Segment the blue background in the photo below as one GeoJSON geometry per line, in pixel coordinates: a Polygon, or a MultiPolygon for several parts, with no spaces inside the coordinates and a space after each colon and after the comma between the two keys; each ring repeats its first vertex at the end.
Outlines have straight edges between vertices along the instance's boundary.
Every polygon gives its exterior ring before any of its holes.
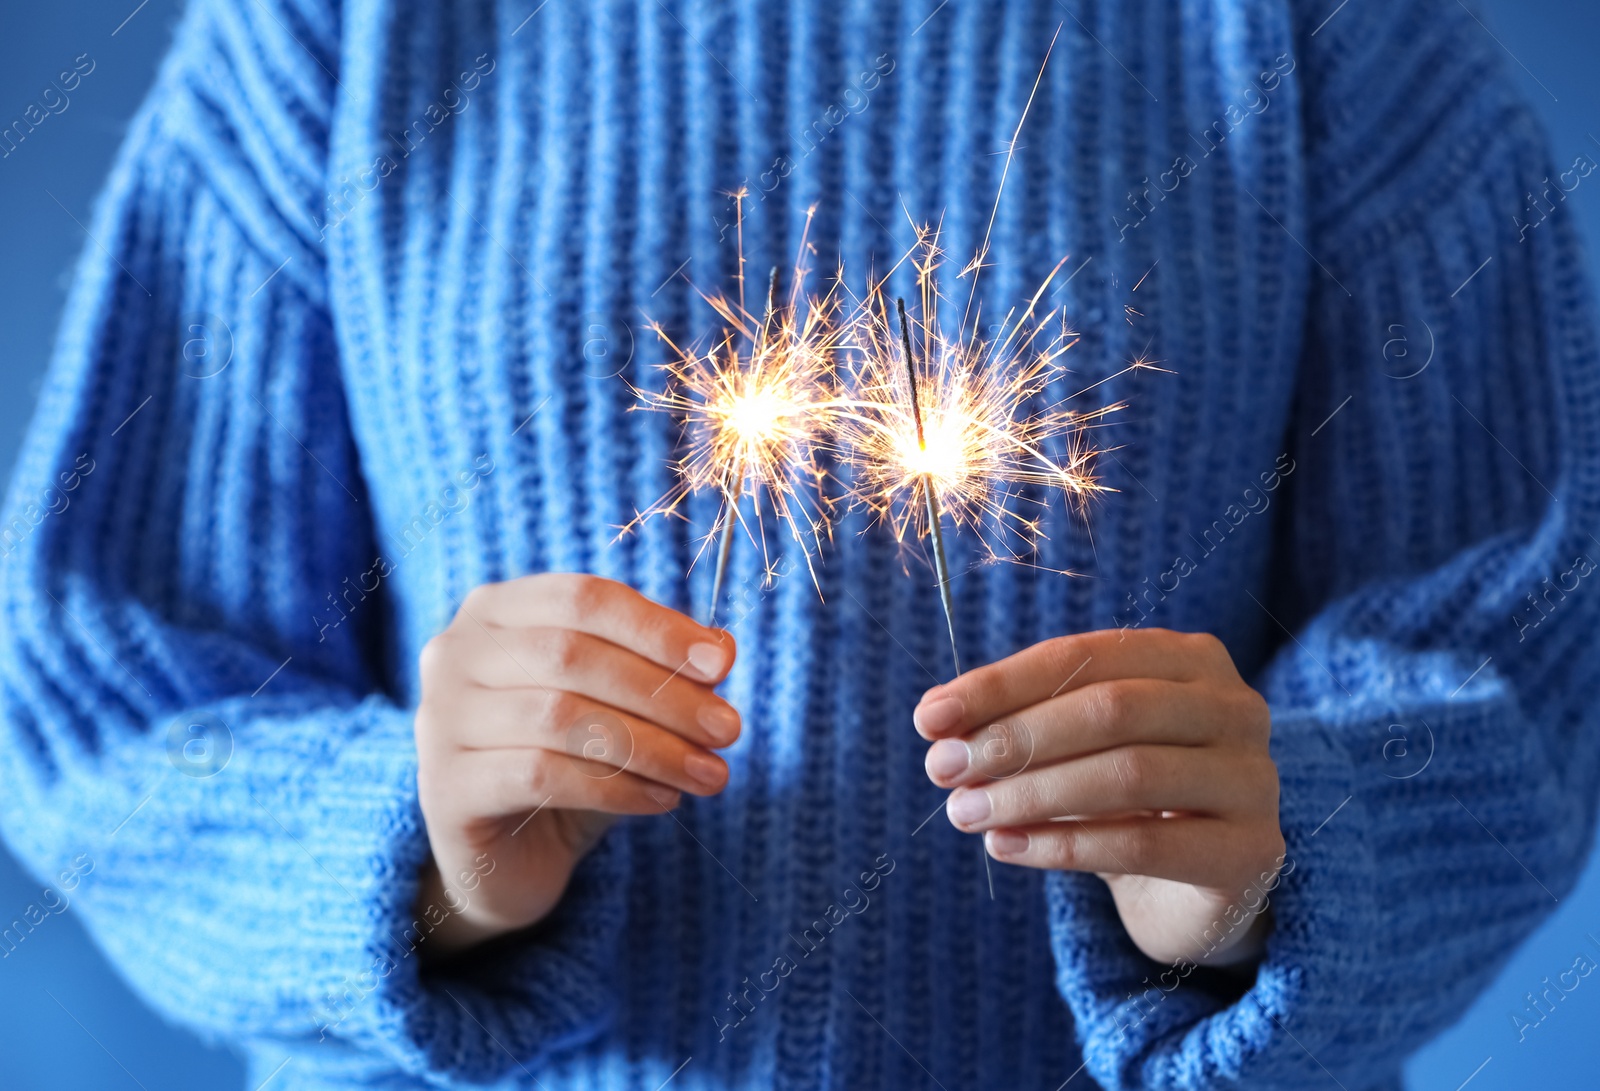
{"type": "MultiPolygon", "coordinates": [[[[123,130],[154,74],[181,6],[173,0],[74,0],[64,4],[12,4],[0,21],[0,124],[8,124],[78,55],[88,53],[96,67],[71,96],[71,102],[0,163],[0,328],[6,333],[0,370],[0,475],[8,474],[47,360],[73,260],[87,241],[77,220],[86,222],[123,130]]],[[[243,1065],[230,1053],[165,1024],[133,995],[95,949],[72,912],[51,917],[0,963],[0,1086],[7,1088],[235,1089],[244,1087],[243,1065]]],[[[1595,856],[1580,884],[1540,931],[1526,942],[1475,1008],[1456,1026],[1420,1051],[1408,1069],[1413,1091],[1457,1091],[1468,1079],[1473,1090],[1595,1086],[1600,1059],[1600,976],[1590,977],[1520,1041],[1509,1016],[1525,1011],[1523,996],[1570,967],[1580,952],[1600,962],[1600,858],[1595,856]]],[[[1550,131],[1554,162],[1565,168],[1581,153],[1600,158],[1600,74],[1592,55],[1600,36],[1600,5],[1540,0],[1484,0],[1485,23],[1511,56],[1506,62],[1550,131]]],[[[40,887],[0,848],[0,925],[40,896],[40,887]]],[[[1600,254],[1600,185],[1590,183],[1570,196],[1592,255],[1600,254]]]]}

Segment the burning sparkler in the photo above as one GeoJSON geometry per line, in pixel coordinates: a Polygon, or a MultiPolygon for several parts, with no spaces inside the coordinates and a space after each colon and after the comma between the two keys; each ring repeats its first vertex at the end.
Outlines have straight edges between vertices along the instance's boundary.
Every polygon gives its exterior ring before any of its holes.
{"type": "MultiPolygon", "coordinates": [[[[721,512],[705,546],[718,542],[711,597],[706,624],[715,622],[737,526],[741,526],[765,548],[764,504],[789,531],[810,565],[816,541],[828,530],[828,498],[820,487],[824,474],[819,462],[831,409],[836,403],[835,358],[839,329],[836,298],[831,292],[820,298],[804,296],[810,211],[787,299],[780,298],[778,269],[772,269],[764,315],[759,321],[744,308],[742,197],[735,193],[739,227],[738,297],[703,296],[728,326],[721,340],[708,352],[681,348],[657,325],[654,330],[670,349],[665,390],[659,393],[640,391],[640,408],[671,413],[685,420],[689,448],[677,462],[678,487],[637,518],[625,531],[651,515],[678,512],[690,495],[711,488],[722,493],[721,512]],[[742,499],[749,496],[756,520],[753,529],[740,512],[742,499]]],[[[764,566],[770,577],[772,562],[764,555],[764,566]]]]}
{"type": "Polygon", "coordinates": [[[1066,372],[1060,360],[1077,341],[1063,310],[1041,311],[1041,303],[1067,261],[1060,261],[1019,312],[1013,308],[992,337],[980,339],[977,288],[1016,146],[1056,42],[1053,38],[1010,142],[983,241],[959,278],[970,278],[966,304],[957,330],[947,337],[940,325],[937,273],[942,261],[938,229],[918,227],[914,244],[897,265],[869,288],[850,319],[848,345],[854,358],[848,398],[835,414],[845,462],[853,468],[855,499],[893,527],[898,540],[927,537],[930,541],[956,672],[961,670],[942,522],[947,515],[956,528],[970,527],[989,548],[991,559],[1022,561],[1043,536],[1042,519],[1028,508],[1043,508],[1059,490],[1081,516],[1094,496],[1111,490],[1094,476],[1095,448],[1088,437],[1104,418],[1125,408],[1121,402],[1086,411],[1066,408],[1066,404],[1127,372],[1153,366],[1142,359],[1072,394],[1051,397],[1051,383],[1066,372]],[[903,300],[896,300],[900,334],[897,345],[888,319],[885,284],[898,266],[909,261],[915,271],[920,305],[915,319],[909,317],[903,300]],[[920,369],[914,339],[924,345],[920,369]]]}
{"type": "MultiPolygon", "coordinates": [[[[767,443],[775,436],[777,423],[787,402],[777,397],[771,388],[746,390],[730,400],[727,431],[743,445],[767,443]]],[[[742,494],[744,477],[741,453],[734,456],[728,467],[729,479],[725,481],[721,533],[706,624],[714,625],[731,552],[739,500],[742,494]]],[[[757,352],[772,339],[776,314],[779,271],[775,265],[770,272],[766,307],[757,352]]]]}
{"type": "MultiPolygon", "coordinates": [[[[840,459],[850,467],[853,499],[892,528],[898,541],[929,539],[957,672],[961,670],[942,522],[970,531],[985,547],[991,560],[1023,562],[1044,536],[1042,513],[1058,492],[1082,515],[1093,497],[1112,490],[1095,477],[1096,448],[1089,437],[1103,419],[1126,408],[1121,401],[1080,412],[1066,404],[1117,376],[1109,376],[1068,395],[1049,397],[1051,383],[1067,375],[1062,359],[1079,339],[1056,309],[1041,314],[1039,305],[1065,263],[1059,264],[1020,312],[1014,311],[988,341],[964,331],[949,337],[939,328],[939,297],[935,280],[940,258],[936,234],[924,228],[911,254],[918,278],[921,317],[912,317],[897,299],[898,337],[889,318],[884,278],[873,285],[850,318],[844,352],[849,358],[848,393],[833,413],[840,459]]],[[[1153,366],[1139,359],[1115,375],[1153,366]]]]}
{"type": "Polygon", "coordinates": [[[929,538],[957,674],[961,670],[942,521],[973,531],[994,560],[1023,561],[1043,536],[1042,511],[1060,491],[1081,516],[1094,496],[1111,490],[1096,479],[1091,431],[1124,403],[1078,412],[1065,404],[1127,372],[1154,366],[1142,359],[1064,398],[1058,395],[1062,356],[1078,341],[1063,311],[1039,307],[1066,261],[1058,264],[1019,313],[1014,308],[991,337],[980,339],[977,288],[1017,144],[1055,43],[1053,38],[1011,140],[982,243],[957,279],[971,278],[961,321],[948,336],[940,326],[937,274],[942,258],[937,229],[917,228],[914,246],[841,318],[837,296],[843,277],[820,299],[803,295],[810,210],[787,301],[779,302],[775,268],[760,322],[744,308],[743,192],[735,194],[739,245],[737,302],[719,294],[702,296],[726,322],[727,332],[710,352],[686,351],[655,327],[672,352],[664,392],[640,392],[644,408],[680,415],[689,435],[688,451],[677,461],[678,487],[634,521],[679,510],[690,495],[714,487],[722,496],[721,512],[703,546],[718,542],[708,623],[715,621],[736,527],[742,525],[765,546],[765,535],[749,528],[739,509],[749,495],[759,530],[765,501],[799,546],[810,568],[814,545],[830,530],[832,511],[821,454],[837,455],[850,497],[892,527],[898,540],[929,538]],[[898,299],[899,338],[891,330],[885,284],[907,260],[915,270],[920,302],[914,317],[898,299]]]}
{"type": "Polygon", "coordinates": [[[949,585],[949,567],[943,539],[941,511],[932,472],[929,468],[927,439],[922,417],[917,379],[917,369],[904,300],[897,297],[896,303],[902,342],[905,369],[909,390],[909,404],[915,427],[918,461],[923,463],[920,483],[926,506],[927,525],[933,548],[936,574],[951,646],[955,673],[961,674],[959,651],[954,625],[954,614],[949,585]]]}

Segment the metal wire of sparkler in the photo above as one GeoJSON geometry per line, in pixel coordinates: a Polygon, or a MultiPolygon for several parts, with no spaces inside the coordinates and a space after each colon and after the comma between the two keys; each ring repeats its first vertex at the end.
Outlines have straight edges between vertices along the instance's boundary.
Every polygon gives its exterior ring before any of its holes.
{"type": "MultiPolygon", "coordinates": [[[[723,510],[720,517],[721,529],[710,600],[705,619],[706,627],[714,627],[732,548],[734,533],[738,520],[737,508],[743,491],[743,468],[736,463],[728,466],[729,476],[724,489],[723,510]]],[[[774,333],[773,324],[777,311],[777,294],[779,279],[779,268],[775,265],[770,269],[766,306],[762,325],[761,340],[770,343],[774,333]]]]}
{"type": "MultiPolygon", "coordinates": [[[[925,499],[926,513],[941,601],[946,620],[955,673],[961,674],[960,659],[950,587],[949,567],[943,539],[942,521],[937,492],[931,474],[923,473],[921,480],[921,490],[925,499]]],[[[916,362],[903,298],[896,298],[905,368],[909,389],[909,400],[919,449],[925,453],[927,446],[920,405],[916,362]]]]}

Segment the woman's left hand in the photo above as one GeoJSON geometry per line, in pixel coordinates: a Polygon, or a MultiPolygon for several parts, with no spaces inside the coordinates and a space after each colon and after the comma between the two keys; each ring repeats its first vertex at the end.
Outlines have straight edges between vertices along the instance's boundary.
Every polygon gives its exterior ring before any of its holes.
{"type": "Polygon", "coordinates": [[[1108,882],[1126,930],[1144,953],[1157,961],[1226,965],[1252,959],[1261,948],[1269,917],[1261,912],[1285,859],[1278,817],[1279,780],[1268,746],[1271,724],[1267,703],[1240,676],[1223,644],[1213,636],[1158,630],[1108,630],[1049,640],[927,691],[913,716],[919,733],[934,743],[926,757],[927,774],[939,786],[954,788],[946,808],[954,826],[983,836],[994,859],[1023,866],[1095,872],[1108,882]]]}

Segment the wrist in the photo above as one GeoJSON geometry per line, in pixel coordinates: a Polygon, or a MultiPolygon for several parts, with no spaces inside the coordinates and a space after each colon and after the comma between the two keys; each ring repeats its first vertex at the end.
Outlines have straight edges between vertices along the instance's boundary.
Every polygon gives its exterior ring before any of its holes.
{"type": "Polygon", "coordinates": [[[1219,969],[1241,969],[1259,960],[1265,951],[1267,938],[1272,934],[1273,916],[1271,906],[1267,905],[1249,921],[1234,929],[1213,949],[1197,961],[1198,965],[1219,969]]]}
{"type": "Polygon", "coordinates": [[[420,933],[418,952],[423,964],[436,962],[496,937],[506,931],[475,920],[470,915],[470,899],[466,893],[447,886],[435,861],[431,856],[419,872],[418,890],[413,907],[415,930],[420,933]]]}

